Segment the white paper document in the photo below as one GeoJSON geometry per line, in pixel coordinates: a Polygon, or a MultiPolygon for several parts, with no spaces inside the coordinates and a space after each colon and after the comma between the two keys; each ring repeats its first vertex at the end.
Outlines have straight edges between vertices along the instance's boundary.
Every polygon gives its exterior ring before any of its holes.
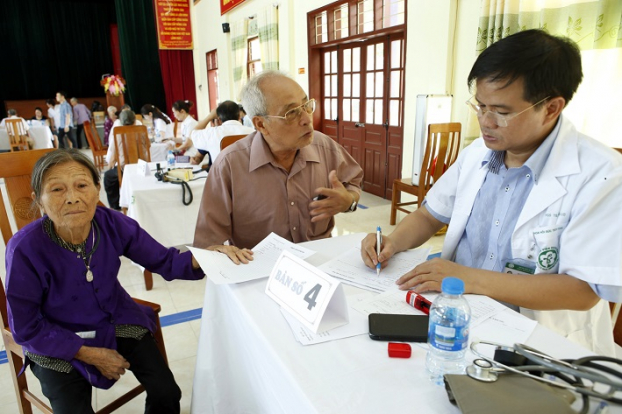
{"type": "Polygon", "coordinates": [[[253,248],[253,260],[246,264],[235,265],[225,254],[187,246],[197,261],[198,261],[206,275],[216,284],[228,284],[239,283],[262,278],[269,276],[277,260],[283,251],[287,251],[293,255],[302,259],[309,257],[315,253],[314,251],[293,243],[273,233],[272,233],[253,248]]]}
{"type": "MultiPolygon", "coordinates": [[[[355,303],[349,304],[352,308],[364,314],[377,313],[408,314],[418,315],[423,314],[423,312],[409,305],[406,301],[407,292],[394,288],[385,292],[355,303]]],[[[471,328],[475,327],[494,315],[507,310],[506,306],[486,296],[468,294],[463,296],[467,301],[471,309],[471,328]]],[[[433,302],[436,298],[438,293],[427,293],[420,295],[433,302]]]]}
{"type": "Polygon", "coordinates": [[[343,281],[345,283],[364,289],[376,292],[383,292],[391,288],[395,287],[395,281],[400,277],[427,259],[430,249],[426,248],[404,251],[393,256],[389,261],[388,266],[381,270],[379,277],[374,269],[368,268],[364,263],[361,257],[361,251],[359,247],[354,247],[339,256],[320,266],[319,268],[328,274],[343,281]]]}
{"type": "MultiPolygon", "coordinates": [[[[476,327],[472,327],[470,335],[470,342],[477,340],[484,340],[498,343],[512,347],[516,343],[526,343],[528,339],[535,329],[538,322],[508,308],[503,311],[498,313],[476,327]]],[[[494,357],[494,347],[485,345],[478,346],[478,351],[490,357],[494,357]]]]}

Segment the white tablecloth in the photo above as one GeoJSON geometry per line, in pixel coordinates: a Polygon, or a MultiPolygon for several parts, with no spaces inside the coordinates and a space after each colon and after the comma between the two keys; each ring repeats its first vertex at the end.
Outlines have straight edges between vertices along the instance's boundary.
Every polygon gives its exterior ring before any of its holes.
{"type": "MultiPolygon", "coordinates": [[[[171,141],[161,143],[151,143],[150,150],[151,162],[159,162],[166,161],[167,156],[169,151],[170,150],[174,149],[175,144],[171,141]]],[[[161,166],[164,167],[164,165],[161,166]]]]}
{"type": "MultiPolygon", "coordinates": [[[[36,126],[30,126],[29,133],[34,142],[34,149],[38,149],[53,148],[53,144],[52,142],[53,136],[49,128],[50,127],[36,126]]],[[[0,128],[0,149],[5,150],[10,150],[8,135],[5,128],[0,128]]]]}
{"type": "Polygon", "coordinates": [[[152,171],[151,176],[145,177],[137,174],[137,164],[131,164],[125,166],[120,195],[120,206],[128,208],[127,215],[137,221],[152,237],[165,246],[175,246],[192,243],[200,204],[207,174],[203,172],[195,176],[203,178],[188,182],[194,197],[189,207],[182,204],[182,185],[157,181],[153,174],[157,163],[153,162],[149,164],[152,171]]]}
{"type": "MultiPolygon", "coordinates": [[[[365,335],[303,347],[294,338],[276,303],[264,293],[267,278],[234,285],[217,285],[207,281],[194,379],[191,412],[196,414],[213,413],[297,413],[340,413],[458,413],[459,409],[449,403],[445,389],[434,385],[429,381],[425,369],[425,351],[414,345],[411,359],[396,359],[387,357],[387,342],[374,341],[365,335]]],[[[591,353],[539,325],[528,341],[529,345],[558,357],[575,358],[591,353]]],[[[359,245],[362,235],[351,235],[306,243],[306,246],[317,251],[309,260],[313,265],[319,265],[355,245],[359,245]]],[[[359,288],[343,285],[347,296],[362,292],[359,288]]]]}

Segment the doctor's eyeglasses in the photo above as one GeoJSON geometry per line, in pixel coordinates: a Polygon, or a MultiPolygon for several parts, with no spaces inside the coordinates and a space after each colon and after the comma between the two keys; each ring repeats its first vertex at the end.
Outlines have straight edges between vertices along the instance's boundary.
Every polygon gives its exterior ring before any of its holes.
{"type": "Polygon", "coordinates": [[[473,95],[470,99],[465,102],[477,115],[480,120],[487,114],[490,114],[491,119],[497,126],[502,127],[507,127],[510,120],[536,106],[550,98],[550,95],[529,107],[520,112],[513,114],[500,114],[500,113],[488,110],[484,110],[480,104],[473,102],[473,95]]]}
{"type": "Polygon", "coordinates": [[[264,117],[273,118],[277,118],[285,120],[286,123],[292,123],[298,119],[301,115],[303,111],[310,115],[314,113],[316,107],[316,103],[315,99],[311,99],[301,105],[287,111],[283,116],[267,115],[263,115],[264,117]]]}

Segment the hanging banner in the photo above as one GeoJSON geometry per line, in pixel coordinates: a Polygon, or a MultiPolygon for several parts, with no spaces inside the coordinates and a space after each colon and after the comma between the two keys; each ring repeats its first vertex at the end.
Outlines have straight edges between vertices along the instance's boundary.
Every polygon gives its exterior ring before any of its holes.
{"type": "Polygon", "coordinates": [[[193,42],[190,15],[190,0],[154,0],[158,35],[159,49],[176,49],[189,50],[193,49],[193,42]]]}
{"type": "Polygon", "coordinates": [[[245,1],[246,0],[220,0],[221,4],[221,16],[223,15],[232,9],[245,1]]]}

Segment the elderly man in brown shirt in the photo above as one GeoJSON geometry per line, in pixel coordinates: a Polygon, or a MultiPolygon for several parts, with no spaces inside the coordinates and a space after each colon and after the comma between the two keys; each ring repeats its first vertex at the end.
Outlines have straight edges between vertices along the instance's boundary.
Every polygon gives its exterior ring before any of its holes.
{"type": "Polygon", "coordinates": [[[235,263],[246,262],[253,258],[250,249],[272,232],[295,243],[329,237],[334,225],[334,214],[355,210],[360,196],[360,186],[363,174],[362,169],[343,147],[324,134],[313,130],[312,114],[315,108],[315,101],[309,99],[299,84],[283,73],[275,71],[265,71],[252,78],[242,91],[242,104],[253,122],[257,131],[231,145],[221,152],[210,171],[203,194],[195,233],[194,246],[220,251],[228,255],[235,263]]]}

